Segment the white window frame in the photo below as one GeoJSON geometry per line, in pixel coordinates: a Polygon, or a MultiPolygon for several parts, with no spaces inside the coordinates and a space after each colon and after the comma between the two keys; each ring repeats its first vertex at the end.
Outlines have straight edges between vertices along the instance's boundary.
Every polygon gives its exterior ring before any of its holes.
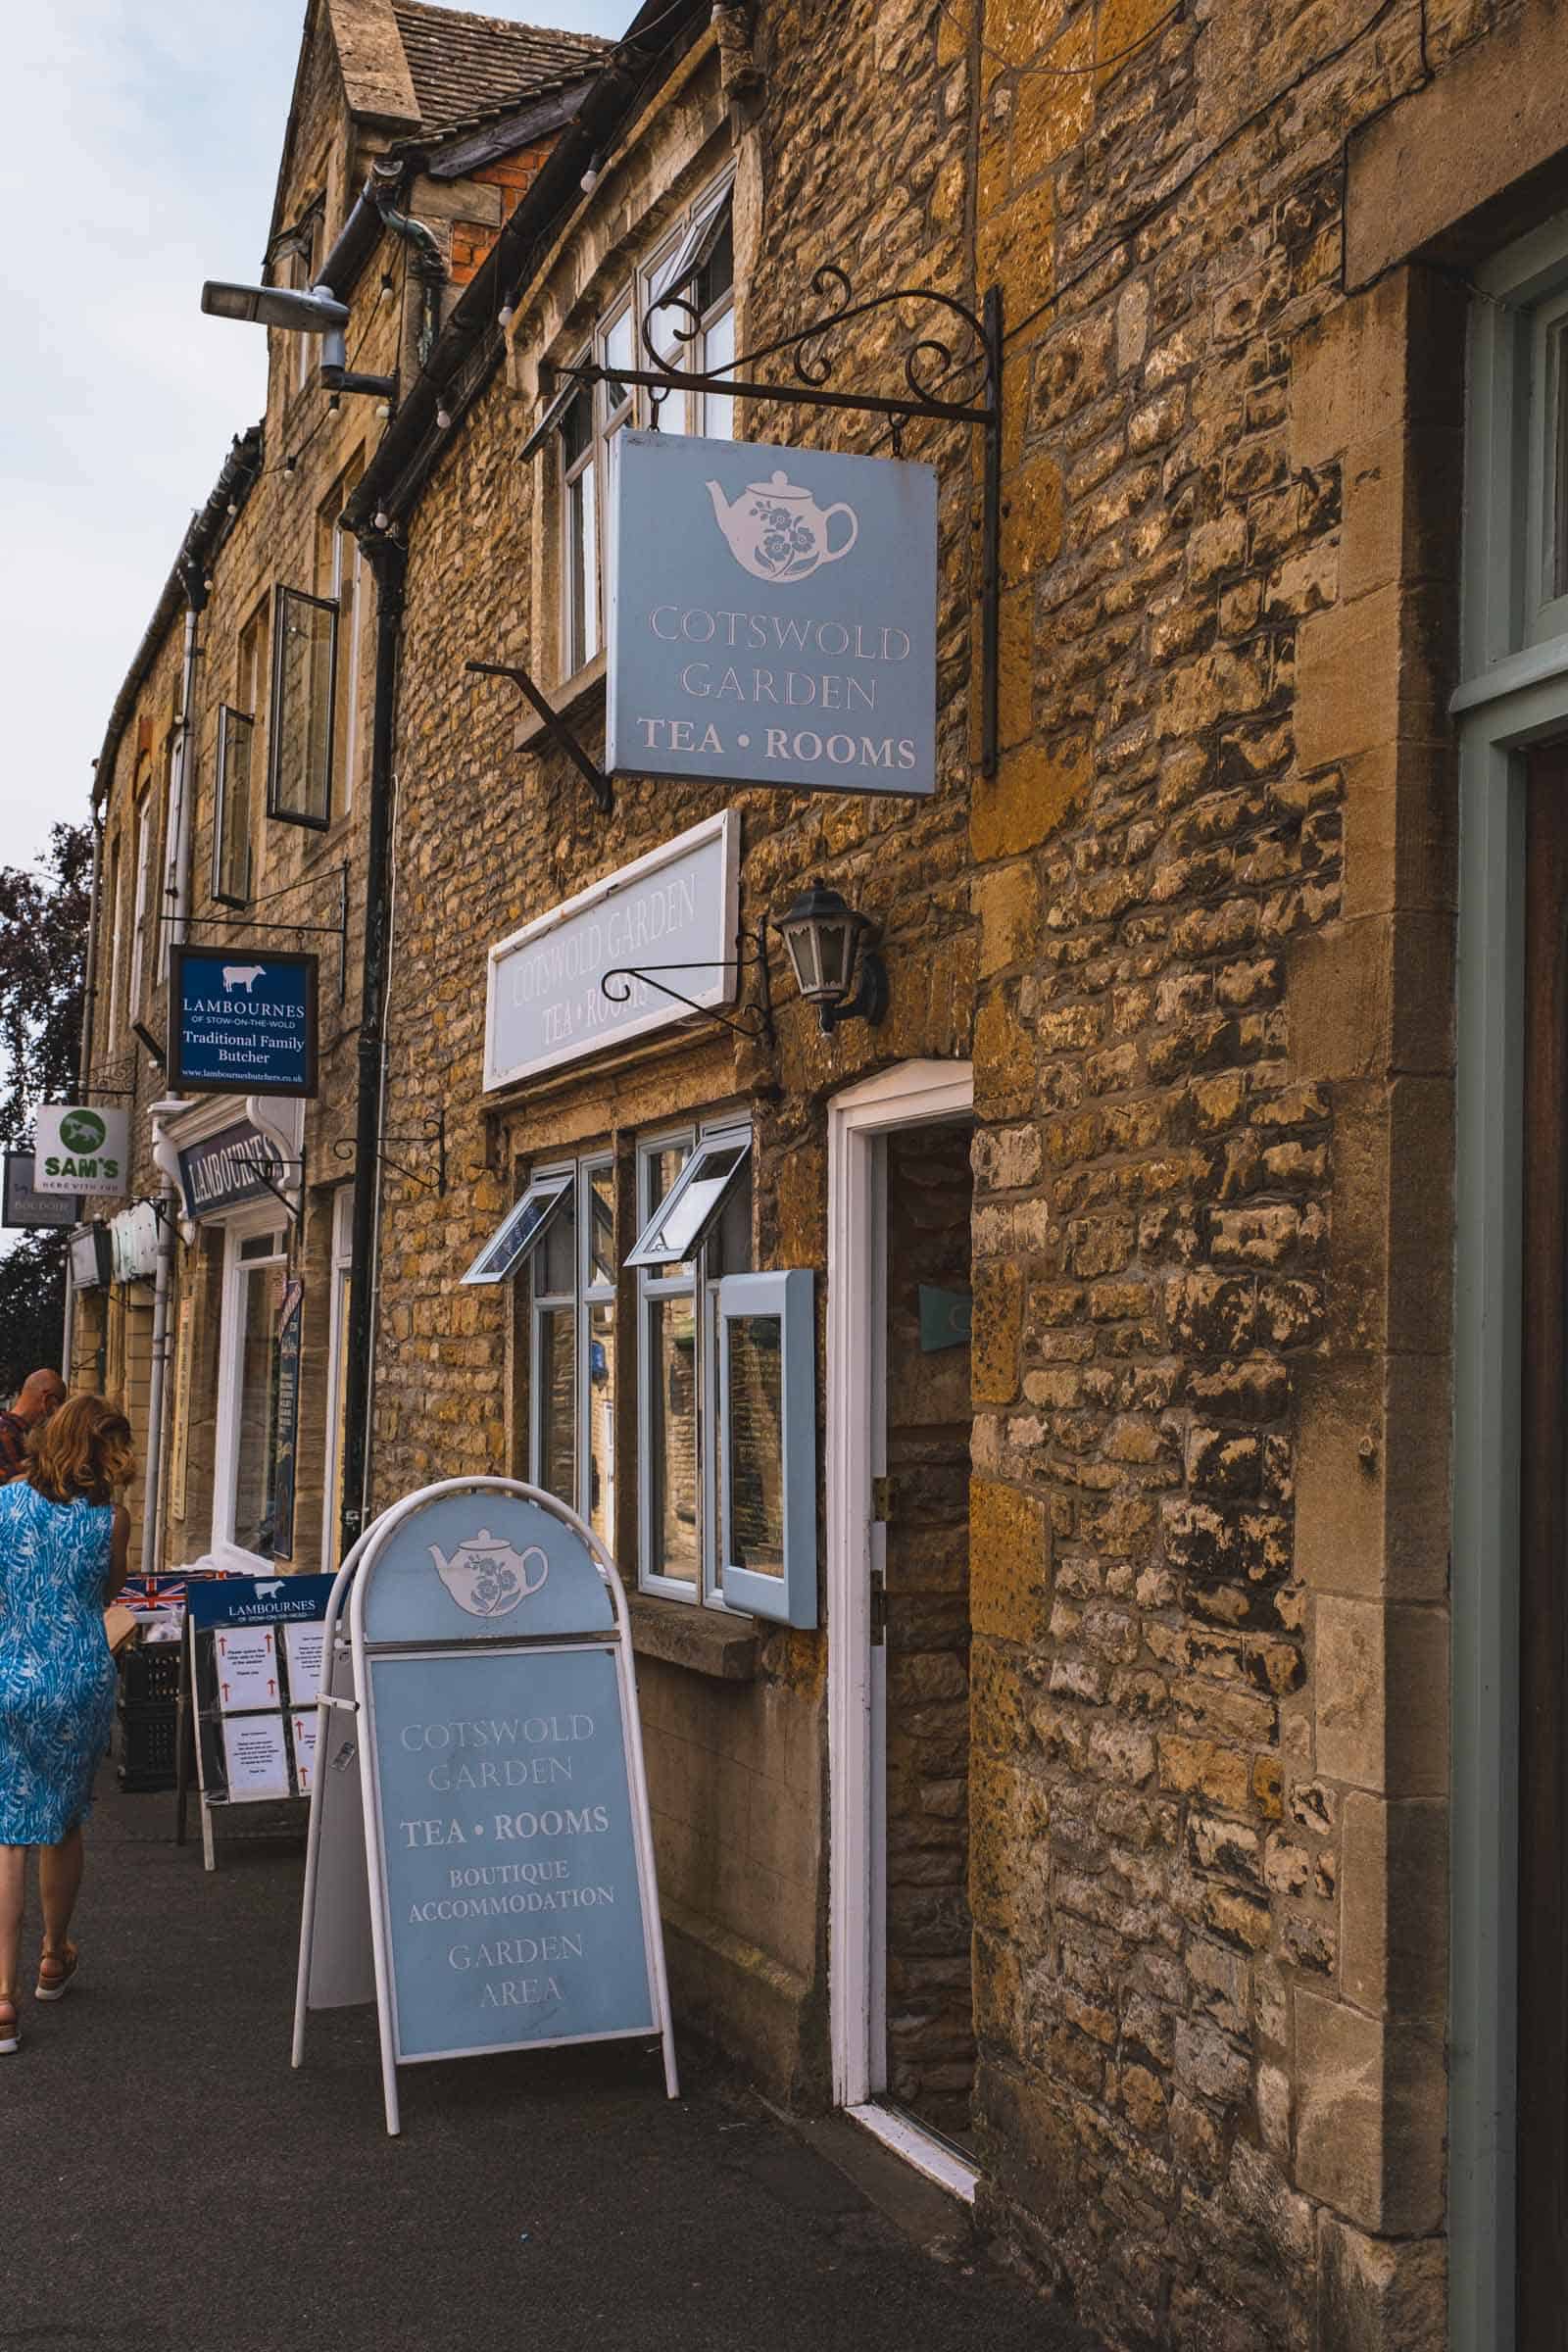
{"type": "MultiPolygon", "coordinates": [[[[530,1250],[528,1460],[530,1482],[542,1487],[545,1388],[540,1358],[544,1315],[571,1310],[573,1314],[573,1494],[564,1500],[592,1525],[591,1361],[593,1308],[616,1304],[619,1262],[608,1283],[594,1277],[592,1217],[594,1176],[609,1174],[613,1200],[616,1167],[612,1151],[604,1150],[535,1172],[536,1185],[569,1179],[569,1191],[561,1198],[573,1205],[573,1288],[569,1291],[546,1292],[541,1285],[549,1224],[530,1250]]],[[[601,1538],[614,1555],[617,1496],[613,1446],[614,1414],[612,1410],[611,1502],[601,1538]]]]}
{"type": "MultiPolygon", "coordinates": [[[[184,795],[182,789],[182,755],[186,729],[191,722],[188,712],[179,717],[171,737],[168,781],[165,805],[169,814],[166,832],[163,893],[154,942],[155,985],[168,979],[173,923],[161,918],[174,911],[178,887],[179,837],[185,821],[184,795]]],[[[194,758],[190,764],[193,779],[194,758]]]]}
{"type": "Polygon", "coordinates": [[[236,1213],[225,1227],[221,1292],[211,1554],[220,1564],[245,1573],[266,1572],[275,1564],[234,1541],[235,1481],[238,1463],[239,1417],[242,1401],[245,1283],[251,1271],[287,1264],[288,1231],[277,1205],[270,1203],[236,1213]],[[274,1237],[274,1249],[265,1255],[242,1256],[242,1245],[268,1233],[274,1237]]]}
{"type": "Polygon", "coordinates": [[[320,1566],[323,1573],[336,1569],[341,1521],[341,1450],[343,1432],[341,1394],[349,1330],[354,1187],[346,1184],[333,1197],[329,1267],[330,1299],[326,1393],[327,1404],[320,1566]]]}
{"type": "Polygon", "coordinates": [[[133,1021],[141,1009],[144,973],[151,858],[152,820],[154,802],[153,786],[150,779],[136,807],[134,833],[134,907],[131,944],[131,965],[127,999],[127,1015],[133,1021]]]}
{"type": "MultiPolygon", "coordinates": [[[[716,1473],[719,1450],[718,1312],[721,1276],[708,1270],[708,1242],[728,1198],[729,1186],[695,1248],[690,1276],[646,1263],[637,1265],[637,1347],[639,1587],[650,1593],[722,1611],[728,1607],[723,1595],[716,1473]],[[690,1581],[654,1572],[652,1399],[654,1373],[647,1307],[661,1299],[683,1297],[693,1298],[696,1397],[694,1484],[699,1502],[698,1576],[690,1581]]],[[[660,1153],[678,1149],[686,1154],[678,1186],[701,1149],[753,1141],[750,1120],[731,1117],[708,1124],[662,1131],[638,1140],[636,1192],[638,1238],[621,1261],[628,1266],[656,1212],[651,1197],[653,1164],[660,1153]]],[[[750,1150],[733,1173],[732,1182],[740,1182],[751,1166],[750,1150]]],[[[661,1208],[674,1197],[672,1186],[661,1208]]]]}
{"type": "Polygon", "coordinates": [[[107,1035],[102,1049],[112,1053],[118,1049],[123,938],[123,918],[128,838],[122,831],[110,856],[112,908],[107,1035]]]}
{"type": "MultiPolygon", "coordinates": [[[[555,441],[560,589],[560,669],[564,683],[578,675],[596,660],[606,645],[612,555],[612,527],[615,435],[631,426],[647,428],[655,417],[649,387],[630,387],[624,400],[615,401],[610,381],[588,387],[590,427],[586,449],[568,462],[564,425],[574,405],[570,392],[557,399],[532,439],[555,441]],[[594,507],[592,578],[584,578],[581,633],[576,621],[573,571],[580,529],[579,509],[584,479],[591,478],[594,507]]],[[[638,269],[608,304],[569,365],[611,366],[610,340],[629,320],[626,366],[636,368],[649,365],[642,332],[654,297],[681,273],[686,253],[696,250],[703,231],[733,196],[733,170],[702,190],[652,263],[638,269]]],[[[666,399],[658,413],[661,429],[733,437],[733,403],[723,396],[690,393],[666,399]]],[[[733,271],[728,285],[704,313],[696,341],[672,345],[672,355],[682,367],[707,368],[712,337],[729,324],[728,340],[712,354],[727,363],[734,358],[735,289],[733,271]]]]}

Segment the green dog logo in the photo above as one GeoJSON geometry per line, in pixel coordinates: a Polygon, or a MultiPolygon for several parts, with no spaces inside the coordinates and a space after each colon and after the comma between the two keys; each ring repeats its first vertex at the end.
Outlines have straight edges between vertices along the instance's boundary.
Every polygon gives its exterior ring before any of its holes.
{"type": "Polygon", "coordinates": [[[87,1108],[73,1109],[62,1118],[59,1131],[62,1145],[71,1152],[77,1155],[94,1153],[100,1150],[106,1138],[106,1122],[95,1112],[87,1108]]]}

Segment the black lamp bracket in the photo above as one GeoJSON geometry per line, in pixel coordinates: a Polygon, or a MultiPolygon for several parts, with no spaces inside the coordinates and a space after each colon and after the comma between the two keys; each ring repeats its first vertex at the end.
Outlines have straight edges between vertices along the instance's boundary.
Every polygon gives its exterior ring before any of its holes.
{"type": "Polygon", "coordinates": [[[571,760],[588,784],[600,812],[609,815],[613,808],[612,781],[588,755],[527,670],[522,665],[471,661],[465,663],[467,673],[505,677],[513,683],[532,707],[552,742],[571,760]]]}
{"type": "Polygon", "coordinates": [[[603,974],[600,985],[603,995],[612,1003],[623,1004],[630,1000],[633,984],[639,981],[689,1009],[746,1039],[772,1047],[775,1041],[764,926],[760,924],[750,947],[744,932],[736,939],[737,956],[728,959],[694,959],[637,967],[613,967],[603,974]],[[710,969],[739,972],[754,967],[759,975],[756,1001],[740,1007],[734,1016],[700,1004],[657,975],[665,972],[710,969]]]}

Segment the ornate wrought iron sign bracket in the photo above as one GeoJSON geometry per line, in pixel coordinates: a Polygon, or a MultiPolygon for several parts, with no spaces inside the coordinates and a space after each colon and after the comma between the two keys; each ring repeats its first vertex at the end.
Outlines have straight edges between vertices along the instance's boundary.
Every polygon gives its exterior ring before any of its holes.
{"type": "Polygon", "coordinates": [[[470,661],[466,663],[467,673],[505,677],[512,682],[531,705],[552,742],[568,757],[586,780],[601,812],[609,815],[612,808],[612,789],[610,779],[587,754],[526,669],[519,665],[470,661]]]}
{"type": "Polygon", "coordinates": [[[737,953],[734,958],[662,963],[640,967],[612,967],[602,975],[600,984],[603,995],[612,1003],[624,1004],[630,1000],[633,983],[640,982],[695,1012],[753,1042],[760,1042],[771,1049],[775,1041],[764,925],[759,925],[753,946],[747,949],[743,936],[736,941],[737,953]],[[756,1002],[742,1006],[732,1015],[702,1004],[657,976],[662,972],[711,969],[740,972],[755,967],[759,974],[756,1002]]]}
{"type": "MultiPolygon", "coordinates": [[[[446,1113],[443,1105],[436,1113],[422,1120],[422,1132],[416,1135],[383,1134],[376,1154],[377,1162],[424,1191],[432,1191],[439,1197],[445,1197],[448,1175],[446,1113]],[[393,1157],[383,1147],[391,1143],[402,1149],[435,1148],[436,1173],[434,1180],[412,1169],[393,1157]]],[[[333,1145],[334,1156],[343,1162],[356,1158],[356,1144],[354,1138],[340,1138],[333,1145]]]]}
{"type": "MultiPolygon", "coordinates": [[[[183,924],[187,929],[201,927],[223,927],[253,933],[310,935],[336,938],[339,946],[339,1002],[345,1003],[349,902],[349,865],[346,860],[336,868],[339,887],[339,914],[336,921],[323,924],[258,921],[243,912],[195,915],[165,912],[158,917],[160,926],[183,924]]],[[[314,872],[300,877],[300,883],[288,885],[256,903],[264,904],[318,877],[314,872]]]]}
{"type": "MultiPolygon", "coordinates": [[[[662,311],[676,314],[676,321],[662,328],[665,344],[691,345],[701,333],[700,308],[675,288],[653,302],[641,329],[647,367],[612,370],[591,361],[548,371],[573,385],[644,386],[651,395],[656,429],[661,406],[672,393],[685,392],[885,416],[891,420],[895,453],[902,454],[902,430],[916,419],[979,425],[985,432],[981,527],[982,704],[982,772],[994,776],[998,765],[1004,340],[1002,288],[988,288],[979,316],[956,298],[930,287],[905,287],[856,302],[848,274],[831,264],[814,272],[811,288],[826,307],[806,325],[710,371],[678,367],[674,349],[662,350],[655,319],[662,311]],[[883,310],[905,313],[917,305],[940,311],[960,330],[963,340],[956,350],[953,326],[918,335],[904,357],[906,390],[894,395],[840,389],[831,382],[838,361],[830,347],[834,332],[883,310]],[[760,376],[756,370],[774,359],[789,362],[794,379],[760,376]]],[[[524,673],[507,669],[579,765],[597,775],[524,673]]],[[[526,445],[530,450],[548,427],[549,417],[526,445]]]]}

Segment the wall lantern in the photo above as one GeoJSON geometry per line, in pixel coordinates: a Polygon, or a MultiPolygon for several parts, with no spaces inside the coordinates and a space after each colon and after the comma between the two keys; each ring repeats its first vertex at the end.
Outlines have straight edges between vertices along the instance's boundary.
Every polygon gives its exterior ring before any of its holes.
{"type": "Polygon", "coordinates": [[[812,884],[773,925],[783,938],[802,998],[818,1008],[822,1032],[827,1036],[843,1021],[863,1017],[873,1027],[883,1019],[888,1006],[889,992],[885,965],[871,944],[877,928],[871,919],[851,908],[841,894],[817,882],[812,884]]]}

